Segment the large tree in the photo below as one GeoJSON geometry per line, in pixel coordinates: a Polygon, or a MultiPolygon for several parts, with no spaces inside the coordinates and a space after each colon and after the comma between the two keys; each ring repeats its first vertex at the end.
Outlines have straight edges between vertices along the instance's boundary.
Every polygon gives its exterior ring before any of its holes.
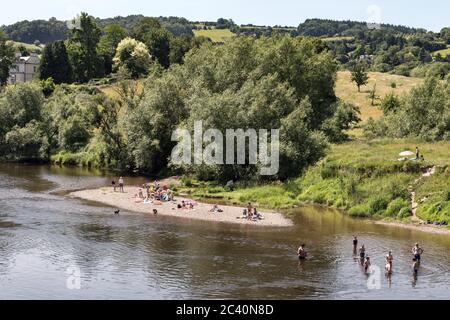
{"type": "Polygon", "coordinates": [[[154,18],[143,18],[135,27],[132,34],[134,38],[146,44],[153,58],[165,68],[169,67],[170,63],[170,43],[172,36],[166,29],[162,27],[158,20],[154,18]]]}
{"type": "Polygon", "coordinates": [[[114,64],[115,68],[119,69],[123,68],[123,70],[135,79],[147,74],[149,70],[151,62],[151,57],[147,48],[143,43],[131,38],[126,38],[119,43],[116,54],[114,58],[114,64]]]}
{"type": "Polygon", "coordinates": [[[74,25],[74,27],[71,32],[70,44],[68,47],[72,65],[74,70],[74,77],[77,82],[86,82],[97,76],[102,76],[103,66],[103,62],[97,50],[101,35],[101,31],[97,26],[93,18],[86,13],[82,13],[74,25]]]}
{"type": "Polygon", "coordinates": [[[12,66],[14,62],[15,52],[13,46],[6,41],[6,37],[3,32],[4,31],[0,30],[0,84],[1,86],[5,85],[9,76],[11,66],[12,66]]]}
{"type": "Polygon", "coordinates": [[[124,28],[117,24],[111,24],[106,26],[103,30],[103,35],[100,40],[99,47],[99,51],[102,56],[104,60],[105,66],[105,73],[108,74],[112,72],[113,59],[116,53],[116,49],[119,43],[128,36],[128,31],[124,28]]]}
{"type": "Polygon", "coordinates": [[[44,50],[42,56],[40,68],[40,79],[45,80],[49,78],[53,78],[53,80],[56,84],[65,83],[70,83],[72,79],[72,68],[70,63],[69,58],[64,41],[57,41],[46,45],[44,50]]]}

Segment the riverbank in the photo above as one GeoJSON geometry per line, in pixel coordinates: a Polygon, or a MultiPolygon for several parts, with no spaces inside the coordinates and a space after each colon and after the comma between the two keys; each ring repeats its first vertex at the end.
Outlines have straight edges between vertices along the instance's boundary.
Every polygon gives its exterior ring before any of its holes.
{"type": "MultiPolygon", "coordinates": [[[[221,223],[231,223],[251,226],[272,227],[289,227],[293,226],[293,222],[279,213],[267,211],[259,211],[265,219],[256,221],[252,221],[242,218],[243,207],[231,206],[220,206],[223,212],[211,213],[212,205],[198,202],[193,210],[185,209],[178,209],[177,205],[184,201],[193,201],[187,198],[176,197],[175,202],[164,202],[160,205],[152,204],[145,204],[134,197],[139,191],[139,187],[126,187],[124,193],[114,192],[110,186],[98,189],[77,191],[69,194],[70,197],[79,198],[85,200],[97,202],[119,209],[147,215],[153,215],[153,210],[157,209],[159,215],[189,219],[216,222],[221,223]]],[[[114,214],[115,208],[110,214],[114,214]]]]}

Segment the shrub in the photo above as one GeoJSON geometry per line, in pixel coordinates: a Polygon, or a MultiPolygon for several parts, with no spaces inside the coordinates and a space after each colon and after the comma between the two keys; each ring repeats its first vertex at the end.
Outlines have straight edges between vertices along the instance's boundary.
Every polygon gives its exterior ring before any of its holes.
{"type": "Polygon", "coordinates": [[[365,205],[359,205],[352,207],[348,212],[348,214],[352,217],[370,217],[371,215],[369,206],[365,205]]]}
{"type": "Polygon", "coordinates": [[[401,209],[397,216],[398,219],[402,219],[410,217],[412,215],[412,211],[409,207],[407,208],[405,207],[401,209]]]}
{"type": "Polygon", "coordinates": [[[397,85],[396,82],[392,82],[391,84],[391,88],[395,89],[396,87],[397,89],[397,85]]]}
{"type": "Polygon", "coordinates": [[[405,208],[409,209],[409,202],[401,198],[396,198],[396,199],[390,202],[386,210],[386,215],[392,217],[396,216],[400,213],[403,208],[405,208]]]}
{"type": "Polygon", "coordinates": [[[388,206],[389,202],[385,198],[379,197],[378,197],[369,202],[370,213],[375,214],[385,210],[388,206]]]}

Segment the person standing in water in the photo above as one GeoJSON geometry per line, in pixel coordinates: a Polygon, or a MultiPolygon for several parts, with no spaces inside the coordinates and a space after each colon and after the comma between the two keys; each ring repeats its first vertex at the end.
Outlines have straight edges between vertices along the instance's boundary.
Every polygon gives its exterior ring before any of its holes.
{"type": "Polygon", "coordinates": [[[420,247],[418,243],[416,243],[414,247],[412,249],[412,253],[414,257],[414,261],[415,259],[420,265],[421,259],[421,255],[423,254],[424,250],[420,247]]]}
{"type": "Polygon", "coordinates": [[[361,261],[364,261],[365,255],[365,248],[364,243],[359,250],[359,254],[360,254],[361,261]]]}
{"type": "Polygon", "coordinates": [[[354,258],[356,258],[357,252],[357,250],[358,240],[356,236],[353,236],[353,252],[354,258]]]}
{"type": "Polygon", "coordinates": [[[306,260],[308,254],[306,250],[305,251],[305,246],[307,245],[303,244],[299,247],[297,254],[298,253],[299,260],[306,260]]]}
{"type": "Polygon", "coordinates": [[[389,251],[385,258],[386,262],[386,264],[389,264],[392,270],[393,256],[391,251],[389,251]]]}
{"type": "Polygon", "coordinates": [[[370,261],[370,257],[366,257],[363,264],[364,269],[366,273],[368,272],[369,268],[371,265],[370,261]]]}

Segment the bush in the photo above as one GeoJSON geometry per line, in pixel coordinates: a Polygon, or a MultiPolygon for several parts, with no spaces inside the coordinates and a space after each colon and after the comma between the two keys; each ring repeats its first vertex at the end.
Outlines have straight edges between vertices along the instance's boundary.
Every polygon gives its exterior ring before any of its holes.
{"type": "Polygon", "coordinates": [[[392,82],[391,84],[391,88],[395,89],[396,87],[397,89],[397,85],[396,82],[392,82]]]}
{"type": "Polygon", "coordinates": [[[398,198],[390,202],[386,210],[386,215],[392,217],[394,217],[398,215],[401,211],[401,210],[405,208],[409,210],[409,202],[401,198],[398,198]]]}
{"type": "Polygon", "coordinates": [[[368,205],[358,205],[351,208],[348,213],[351,217],[369,217],[371,216],[370,211],[371,211],[368,205]]]}
{"type": "Polygon", "coordinates": [[[375,214],[385,210],[388,206],[389,202],[384,198],[380,197],[374,199],[369,202],[369,206],[371,214],[375,214]]]}
{"type": "Polygon", "coordinates": [[[412,214],[412,210],[409,208],[404,207],[404,208],[401,209],[397,216],[398,219],[402,219],[410,217],[412,214]]]}

